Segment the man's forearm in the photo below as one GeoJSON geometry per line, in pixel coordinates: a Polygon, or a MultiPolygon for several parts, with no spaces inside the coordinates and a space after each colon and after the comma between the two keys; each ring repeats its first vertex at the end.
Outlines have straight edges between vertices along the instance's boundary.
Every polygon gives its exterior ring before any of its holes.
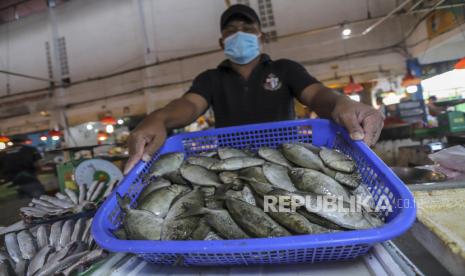
{"type": "Polygon", "coordinates": [[[189,124],[195,120],[200,114],[202,112],[196,109],[195,105],[183,98],[175,100],[171,102],[165,107],[155,111],[150,114],[147,119],[149,121],[162,121],[168,130],[169,129],[183,127],[189,124]]]}
{"type": "Polygon", "coordinates": [[[331,118],[334,109],[336,105],[339,101],[352,101],[347,97],[337,93],[337,92],[322,85],[320,84],[313,86],[313,85],[306,88],[302,93],[300,100],[303,104],[307,105],[310,109],[316,112],[320,117],[325,118],[331,118]]]}

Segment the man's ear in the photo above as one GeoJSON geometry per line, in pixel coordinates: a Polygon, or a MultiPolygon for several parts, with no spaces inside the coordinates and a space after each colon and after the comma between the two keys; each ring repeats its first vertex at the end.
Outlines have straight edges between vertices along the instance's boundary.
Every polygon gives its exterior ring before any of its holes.
{"type": "Polygon", "coordinates": [[[218,41],[221,48],[222,49],[224,50],[224,42],[223,38],[219,38],[219,40],[218,41]]]}

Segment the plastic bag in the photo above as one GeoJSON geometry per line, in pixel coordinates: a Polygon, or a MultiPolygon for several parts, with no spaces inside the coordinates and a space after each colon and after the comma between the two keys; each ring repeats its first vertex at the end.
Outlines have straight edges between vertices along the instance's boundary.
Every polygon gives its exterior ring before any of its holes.
{"type": "Polygon", "coordinates": [[[454,146],[429,155],[429,158],[436,163],[440,165],[441,169],[438,171],[445,173],[448,177],[453,179],[462,178],[460,176],[465,174],[465,147],[458,145],[459,146],[454,146]]]}

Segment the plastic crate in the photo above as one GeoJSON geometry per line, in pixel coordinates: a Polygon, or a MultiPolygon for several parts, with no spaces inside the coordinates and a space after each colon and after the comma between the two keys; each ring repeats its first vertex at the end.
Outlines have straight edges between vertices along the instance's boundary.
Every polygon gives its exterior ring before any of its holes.
{"type": "Polygon", "coordinates": [[[374,243],[389,240],[405,232],[415,220],[416,210],[412,195],[403,183],[364,143],[352,141],[344,130],[330,121],[317,119],[277,122],[216,129],[176,135],[169,138],[161,149],[160,153],[183,151],[189,156],[202,152],[215,150],[219,147],[247,148],[254,150],[264,146],[276,147],[283,143],[299,141],[312,143],[316,145],[339,149],[349,155],[356,161],[358,170],[363,178],[363,183],[367,185],[377,203],[383,194],[392,205],[392,211],[383,213],[386,224],[380,228],[311,235],[299,235],[275,238],[259,238],[236,240],[204,241],[168,241],[118,240],[111,231],[118,228],[122,215],[116,201],[115,192],[124,195],[129,194],[134,204],[143,186],[142,180],[153,162],[158,158],[156,154],[149,163],[140,162],[124,179],[113,193],[99,209],[93,221],[92,232],[95,240],[101,247],[110,251],[133,253],[154,264],[216,265],[281,264],[346,260],[355,258],[366,253],[374,243]]]}

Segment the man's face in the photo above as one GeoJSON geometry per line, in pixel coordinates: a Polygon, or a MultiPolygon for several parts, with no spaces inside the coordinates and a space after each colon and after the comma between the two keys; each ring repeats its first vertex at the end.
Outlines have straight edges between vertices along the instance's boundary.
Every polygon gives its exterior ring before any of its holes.
{"type": "MultiPolygon", "coordinates": [[[[247,33],[254,34],[258,36],[262,34],[261,33],[260,26],[256,23],[248,23],[243,20],[237,19],[238,20],[234,19],[227,23],[227,24],[223,30],[221,32],[220,45],[223,50],[224,48],[224,40],[228,37],[234,34],[239,31],[241,31],[247,33]]],[[[262,43],[263,36],[260,36],[261,41],[262,43]]]]}

